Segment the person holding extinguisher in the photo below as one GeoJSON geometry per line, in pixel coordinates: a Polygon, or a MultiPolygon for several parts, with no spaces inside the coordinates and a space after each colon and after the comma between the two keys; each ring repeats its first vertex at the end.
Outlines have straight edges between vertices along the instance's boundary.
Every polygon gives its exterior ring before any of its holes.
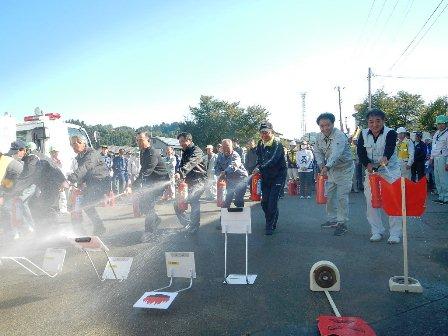
{"type": "Polygon", "coordinates": [[[154,230],[161,224],[161,219],[157,214],[155,210],[155,205],[163,193],[165,189],[170,183],[170,179],[167,167],[165,162],[157,150],[151,146],[150,138],[148,132],[139,132],[136,137],[136,141],[140,151],[140,162],[141,168],[138,176],[133,184],[133,188],[142,190],[139,202],[139,208],[142,214],[145,214],[145,230],[141,239],[143,243],[152,238],[154,230]]]}
{"type": "MultiPolygon", "coordinates": [[[[372,198],[371,189],[369,181],[369,174],[373,174],[375,171],[390,183],[393,182],[401,177],[401,170],[396,147],[397,135],[396,131],[385,126],[385,113],[381,110],[377,108],[368,109],[367,118],[368,128],[362,130],[357,145],[357,152],[360,161],[366,169],[366,175],[364,183],[364,193],[366,198],[367,208],[367,219],[371,227],[371,242],[378,242],[382,240],[385,233],[385,229],[381,217],[382,209],[372,207],[372,198]]],[[[390,236],[388,240],[388,244],[399,244],[402,231],[401,218],[396,216],[389,216],[389,227],[390,236]]]]}
{"type": "Polygon", "coordinates": [[[287,169],[284,148],[280,141],[276,139],[271,123],[267,122],[262,122],[259,129],[261,139],[258,143],[257,150],[257,165],[252,174],[261,173],[261,188],[262,198],[261,202],[262,208],[265,214],[266,226],[266,235],[272,235],[277,226],[278,216],[279,216],[278,201],[282,192],[287,173],[287,169]]]}
{"type": "Polygon", "coordinates": [[[322,228],[335,228],[334,235],[339,236],[344,235],[348,230],[346,224],[349,218],[349,194],[351,190],[352,180],[354,169],[353,160],[347,136],[340,130],[334,127],[335,117],[332,113],[324,113],[319,115],[316,121],[320,128],[321,132],[317,135],[314,150],[314,154],[322,175],[328,176],[327,185],[327,202],[326,206],[327,218],[327,222],[321,225],[322,228]]]}
{"type": "Polygon", "coordinates": [[[234,149],[232,140],[228,139],[224,139],[222,142],[223,153],[219,154],[214,168],[218,181],[225,180],[226,184],[226,195],[222,207],[226,208],[230,207],[233,199],[235,207],[244,207],[244,196],[247,186],[247,180],[248,174],[243,164],[240,156],[234,149]]]}
{"type": "Polygon", "coordinates": [[[204,191],[207,180],[207,171],[203,159],[204,154],[200,147],[195,145],[191,133],[181,132],[177,138],[182,148],[182,155],[178,172],[174,175],[176,181],[185,181],[188,187],[188,195],[186,201],[191,207],[191,213],[188,215],[185,210],[179,208],[178,204],[174,202],[174,209],[179,221],[185,228],[188,233],[193,234],[197,232],[200,226],[200,198],[204,191]]]}

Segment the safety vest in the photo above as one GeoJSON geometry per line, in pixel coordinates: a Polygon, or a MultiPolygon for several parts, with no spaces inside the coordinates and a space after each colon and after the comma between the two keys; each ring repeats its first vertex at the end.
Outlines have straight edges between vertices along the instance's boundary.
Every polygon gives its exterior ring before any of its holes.
{"type": "Polygon", "coordinates": [[[295,165],[296,163],[296,151],[292,150],[289,150],[287,154],[288,156],[289,161],[293,164],[295,165]]]}
{"type": "Polygon", "coordinates": [[[5,155],[1,155],[0,158],[0,183],[1,185],[5,176],[6,172],[8,166],[14,159],[10,157],[5,155]]]}
{"type": "Polygon", "coordinates": [[[397,144],[397,154],[399,159],[404,160],[408,160],[409,158],[409,143],[407,139],[405,139],[397,144]]]}

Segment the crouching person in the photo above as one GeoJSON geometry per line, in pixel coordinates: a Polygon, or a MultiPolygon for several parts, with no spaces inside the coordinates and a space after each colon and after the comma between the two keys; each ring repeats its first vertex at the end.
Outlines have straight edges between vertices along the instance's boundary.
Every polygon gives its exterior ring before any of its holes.
{"type": "Polygon", "coordinates": [[[85,138],[80,136],[74,136],[69,139],[75,153],[77,154],[76,159],[78,167],[73,173],[69,174],[67,179],[72,183],[76,183],[78,187],[82,189],[83,195],[81,206],[91,221],[94,227],[93,235],[102,235],[106,230],[100,217],[95,208],[98,203],[104,200],[104,195],[110,191],[110,177],[108,168],[104,162],[99,152],[87,146],[87,142],[85,138]]]}
{"type": "Polygon", "coordinates": [[[177,137],[182,148],[182,155],[179,170],[175,175],[176,181],[184,180],[188,186],[188,196],[186,201],[191,207],[191,212],[189,216],[184,210],[179,208],[177,203],[174,204],[174,210],[182,226],[184,226],[188,233],[196,233],[200,226],[200,198],[204,191],[207,180],[207,173],[205,165],[203,161],[203,153],[201,149],[193,143],[192,135],[190,133],[182,132],[177,137]]]}
{"type": "MultiPolygon", "coordinates": [[[[364,193],[366,198],[367,208],[367,219],[371,227],[371,235],[370,242],[377,242],[382,240],[385,233],[385,229],[381,217],[382,210],[378,208],[373,208],[371,202],[371,190],[369,180],[369,174],[374,173],[374,170],[390,183],[401,177],[400,164],[396,152],[397,133],[384,125],[385,113],[378,109],[374,108],[369,110],[367,114],[368,128],[362,130],[357,145],[357,151],[360,161],[367,171],[364,183],[364,193]]],[[[402,232],[401,222],[400,217],[389,216],[390,236],[388,240],[389,244],[399,243],[402,232]]]]}
{"type": "Polygon", "coordinates": [[[148,132],[142,132],[137,135],[136,140],[140,150],[140,162],[141,168],[138,176],[136,180],[133,184],[134,188],[142,187],[142,191],[139,204],[140,206],[141,212],[145,214],[145,232],[142,237],[142,241],[144,242],[151,238],[153,232],[161,222],[161,219],[155,211],[155,206],[157,201],[162,195],[165,189],[170,183],[170,179],[166,165],[160,154],[151,146],[148,132]]]}

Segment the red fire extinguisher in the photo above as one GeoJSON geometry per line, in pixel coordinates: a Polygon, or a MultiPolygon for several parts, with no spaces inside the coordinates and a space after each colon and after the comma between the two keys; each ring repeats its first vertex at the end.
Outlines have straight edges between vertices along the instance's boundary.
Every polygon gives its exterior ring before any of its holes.
{"type": "Polygon", "coordinates": [[[380,175],[376,173],[371,173],[373,174],[369,174],[369,181],[371,192],[371,204],[373,208],[381,208],[382,206],[381,192],[380,185],[380,175]]]}
{"type": "Polygon", "coordinates": [[[219,207],[223,207],[225,198],[226,183],[225,180],[221,179],[217,181],[217,206],[219,207]]]}
{"type": "Polygon", "coordinates": [[[77,188],[73,188],[70,195],[71,211],[71,220],[74,221],[82,221],[83,217],[82,216],[82,209],[81,205],[82,201],[82,194],[81,190],[77,188]]]}
{"type": "Polygon", "coordinates": [[[185,181],[181,181],[178,185],[177,196],[177,205],[179,209],[184,211],[188,209],[187,196],[188,198],[188,186],[186,182],[185,181]]]}
{"type": "Polygon", "coordinates": [[[257,172],[258,173],[256,173],[252,175],[251,190],[251,200],[254,201],[260,201],[261,199],[261,174],[257,172]]]}
{"type": "Polygon", "coordinates": [[[297,182],[294,180],[289,180],[288,183],[288,195],[292,196],[296,196],[298,191],[298,189],[297,182]]]}
{"type": "Polygon", "coordinates": [[[328,178],[326,175],[318,174],[317,180],[316,183],[316,200],[317,204],[326,204],[327,202],[327,197],[325,191],[325,182],[326,182],[328,178]]]}

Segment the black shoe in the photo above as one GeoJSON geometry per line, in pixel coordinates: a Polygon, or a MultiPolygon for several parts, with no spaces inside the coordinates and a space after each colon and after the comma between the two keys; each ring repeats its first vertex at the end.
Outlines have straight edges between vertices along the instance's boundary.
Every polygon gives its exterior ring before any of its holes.
{"type": "Polygon", "coordinates": [[[343,223],[338,223],[334,232],[334,236],[341,236],[345,234],[348,230],[346,225],[343,223]]]}
{"type": "Polygon", "coordinates": [[[435,199],[437,200],[433,200],[434,203],[441,204],[446,204],[443,200],[435,199]]]}
{"type": "Polygon", "coordinates": [[[187,234],[192,234],[196,233],[199,229],[199,225],[192,225],[190,224],[186,226],[185,227],[184,229],[187,234]]]}
{"type": "Polygon", "coordinates": [[[266,228],[265,235],[273,235],[274,231],[272,228],[266,228]]]}
{"type": "Polygon", "coordinates": [[[96,226],[93,231],[93,235],[99,236],[104,234],[106,232],[106,228],[102,225],[100,226],[96,226]]]}
{"type": "Polygon", "coordinates": [[[219,224],[216,226],[216,230],[222,230],[222,228],[221,224],[219,224]]]}
{"type": "Polygon", "coordinates": [[[336,223],[338,222],[332,222],[328,221],[326,222],[322,224],[321,223],[321,228],[336,228],[338,224],[336,223]]]}

